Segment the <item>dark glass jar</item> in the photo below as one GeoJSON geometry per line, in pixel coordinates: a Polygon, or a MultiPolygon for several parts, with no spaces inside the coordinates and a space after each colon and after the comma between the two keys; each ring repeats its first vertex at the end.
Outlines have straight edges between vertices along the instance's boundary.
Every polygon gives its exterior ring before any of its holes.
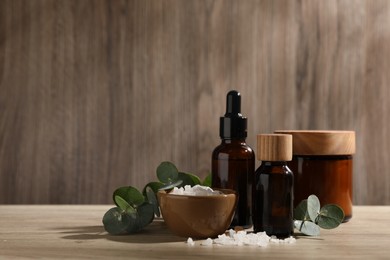
{"type": "Polygon", "coordinates": [[[296,204],[305,199],[310,195],[314,194],[319,198],[322,205],[331,204],[337,204],[343,208],[345,216],[344,221],[348,221],[352,216],[352,180],[353,164],[352,155],[321,155],[323,156],[294,155],[292,161],[287,163],[295,175],[295,199],[296,204]]]}
{"type": "Polygon", "coordinates": [[[286,161],[292,159],[292,140],[291,135],[276,135],[269,134],[265,135],[258,135],[257,138],[258,143],[257,158],[262,161],[260,166],[255,173],[255,179],[253,191],[253,226],[254,232],[261,232],[265,231],[269,236],[275,236],[279,238],[285,238],[293,235],[293,189],[294,177],[292,172],[288,167],[286,161]]]}
{"type": "Polygon", "coordinates": [[[353,205],[352,201],[353,191],[353,155],[355,152],[355,131],[296,131],[284,130],[275,132],[282,133],[288,133],[293,135],[293,160],[287,163],[289,167],[294,173],[294,207],[313,193],[319,198],[321,205],[332,204],[338,204],[344,211],[345,216],[344,223],[352,218],[352,209],[353,205]]]}

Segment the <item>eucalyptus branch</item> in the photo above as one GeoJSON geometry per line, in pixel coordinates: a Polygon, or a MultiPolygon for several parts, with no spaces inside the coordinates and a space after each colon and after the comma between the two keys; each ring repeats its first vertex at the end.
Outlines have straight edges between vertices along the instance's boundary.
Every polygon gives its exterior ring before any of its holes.
{"type": "Polygon", "coordinates": [[[318,236],[320,233],[320,228],[327,229],[332,229],[338,227],[342,222],[344,218],[344,211],[339,206],[334,204],[330,204],[320,207],[320,202],[317,196],[313,195],[309,195],[308,199],[304,200],[295,208],[294,213],[294,224],[295,228],[301,232],[306,235],[314,236],[318,236]]]}
{"type": "Polygon", "coordinates": [[[160,217],[160,211],[156,193],[160,190],[168,190],[177,187],[183,187],[186,185],[194,186],[195,185],[211,186],[211,175],[208,175],[203,182],[197,176],[190,173],[180,172],[174,164],[170,162],[162,162],[157,168],[156,173],[158,181],[146,184],[142,192],[142,193],[132,186],[121,187],[115,190],[113,194],[113,200],[116,206],[107,211],[103,217],[102,221],[107,232],[113,235],[127,233],[134,233],[139,231],[152,222],[155,216],[160,217]]]}

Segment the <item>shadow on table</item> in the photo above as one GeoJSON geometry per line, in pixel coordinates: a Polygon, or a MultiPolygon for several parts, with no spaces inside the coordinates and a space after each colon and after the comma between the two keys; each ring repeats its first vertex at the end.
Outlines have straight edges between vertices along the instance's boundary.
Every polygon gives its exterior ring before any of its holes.
{"type": "MultiPolygon", "coordinates": [[[[80,241],[91,240],[104,239],[117,242],[126,243],[162,243],[181,242],[185,242],[187,238],[177,236],[172,233],[166,226],[163,220],[157,219],[147,226],[142,230],[138,232],[133,234],[113,235],[108,234],[104,229],[103,225],[97,226],[87,226],[69,227],[59,228],[56,230],[61,230],[60,233],[65,235],[61,238],[71,240],[80,241]]],[[[306,236],[298,232],[294,234],[296,239],[304,239],[317,240],[324,240],[320,237],[306,236]]]]}
{"type": "Polygon", "coordinates": [[[62,237],[63,239],[76,240],[87,240],[104,239],[117,242],[128,243],[161,243],[178,242],[182,242],[186,241],[186,238],[176,236],[168,230],[166,226],[163,221],[157,220],[150,224],[142,230],[138,232],[133,234],[115,235],[111,235],[106,232],[102,226],[81,226],[77,227],[61,228],[61,233],[66,235],[62,237]]]}

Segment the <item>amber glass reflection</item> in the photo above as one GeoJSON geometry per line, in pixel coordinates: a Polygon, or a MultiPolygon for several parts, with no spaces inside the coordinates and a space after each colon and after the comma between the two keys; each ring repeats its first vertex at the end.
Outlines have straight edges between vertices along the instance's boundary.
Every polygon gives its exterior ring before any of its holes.
{"type": "Polygon", "coordinates": [[[353,164],[352,155],[332,156],[306,156],[294,155],[293,160],[287,163],[289,167],[294,173],[294,202],[295,206],[302,200],[307,198],[309,195],[314,194],[319,198],[321,205],[330,204],[337,204],[343,208],[345,215],[344,222],[348,221],[352,216],[352,180],[353,164]]]}
{"type": "Polygon", "coordinates": [[[244,139],[238,140],[223,140],[221,145],[220,145],[213,151],[212,158],[212,186],[215,188],[232,189],[236,191],[238,196],[238,202],[235,214],[231,226],[241,226],[246,228],[252,225],[251,217],[252,197],[252,188],[254,177],[255,165],[254,161],[255,157],[253,150],[246,144],[244,139]]]}

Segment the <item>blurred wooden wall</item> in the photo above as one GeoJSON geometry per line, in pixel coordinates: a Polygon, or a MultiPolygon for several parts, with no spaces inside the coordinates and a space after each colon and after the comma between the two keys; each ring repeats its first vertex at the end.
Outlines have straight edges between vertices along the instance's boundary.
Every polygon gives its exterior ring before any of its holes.
{"type": "Polygon", "coordinates": [[[156,178],[155,169],[161,161],[171,160],[182,170],[196,173],[204,177],[210,169],[212,149],[219,144],[219,117],[224,114],[226,92],[235,88],[242,93],[243,112],[249,119],[248,143],[254,147],[256,134],[281,129],[349,129],[357,131],[357,150],[354,175],[354,204],[390,204],[390,136],[390,1],[383,0],[297,1],[260,1],[151,0],[147,1],[59,0],[2,0],[0,4],[0,203],[111,203],[111,195],[116,186],[131,185],[139,187],[156,178]]]}

